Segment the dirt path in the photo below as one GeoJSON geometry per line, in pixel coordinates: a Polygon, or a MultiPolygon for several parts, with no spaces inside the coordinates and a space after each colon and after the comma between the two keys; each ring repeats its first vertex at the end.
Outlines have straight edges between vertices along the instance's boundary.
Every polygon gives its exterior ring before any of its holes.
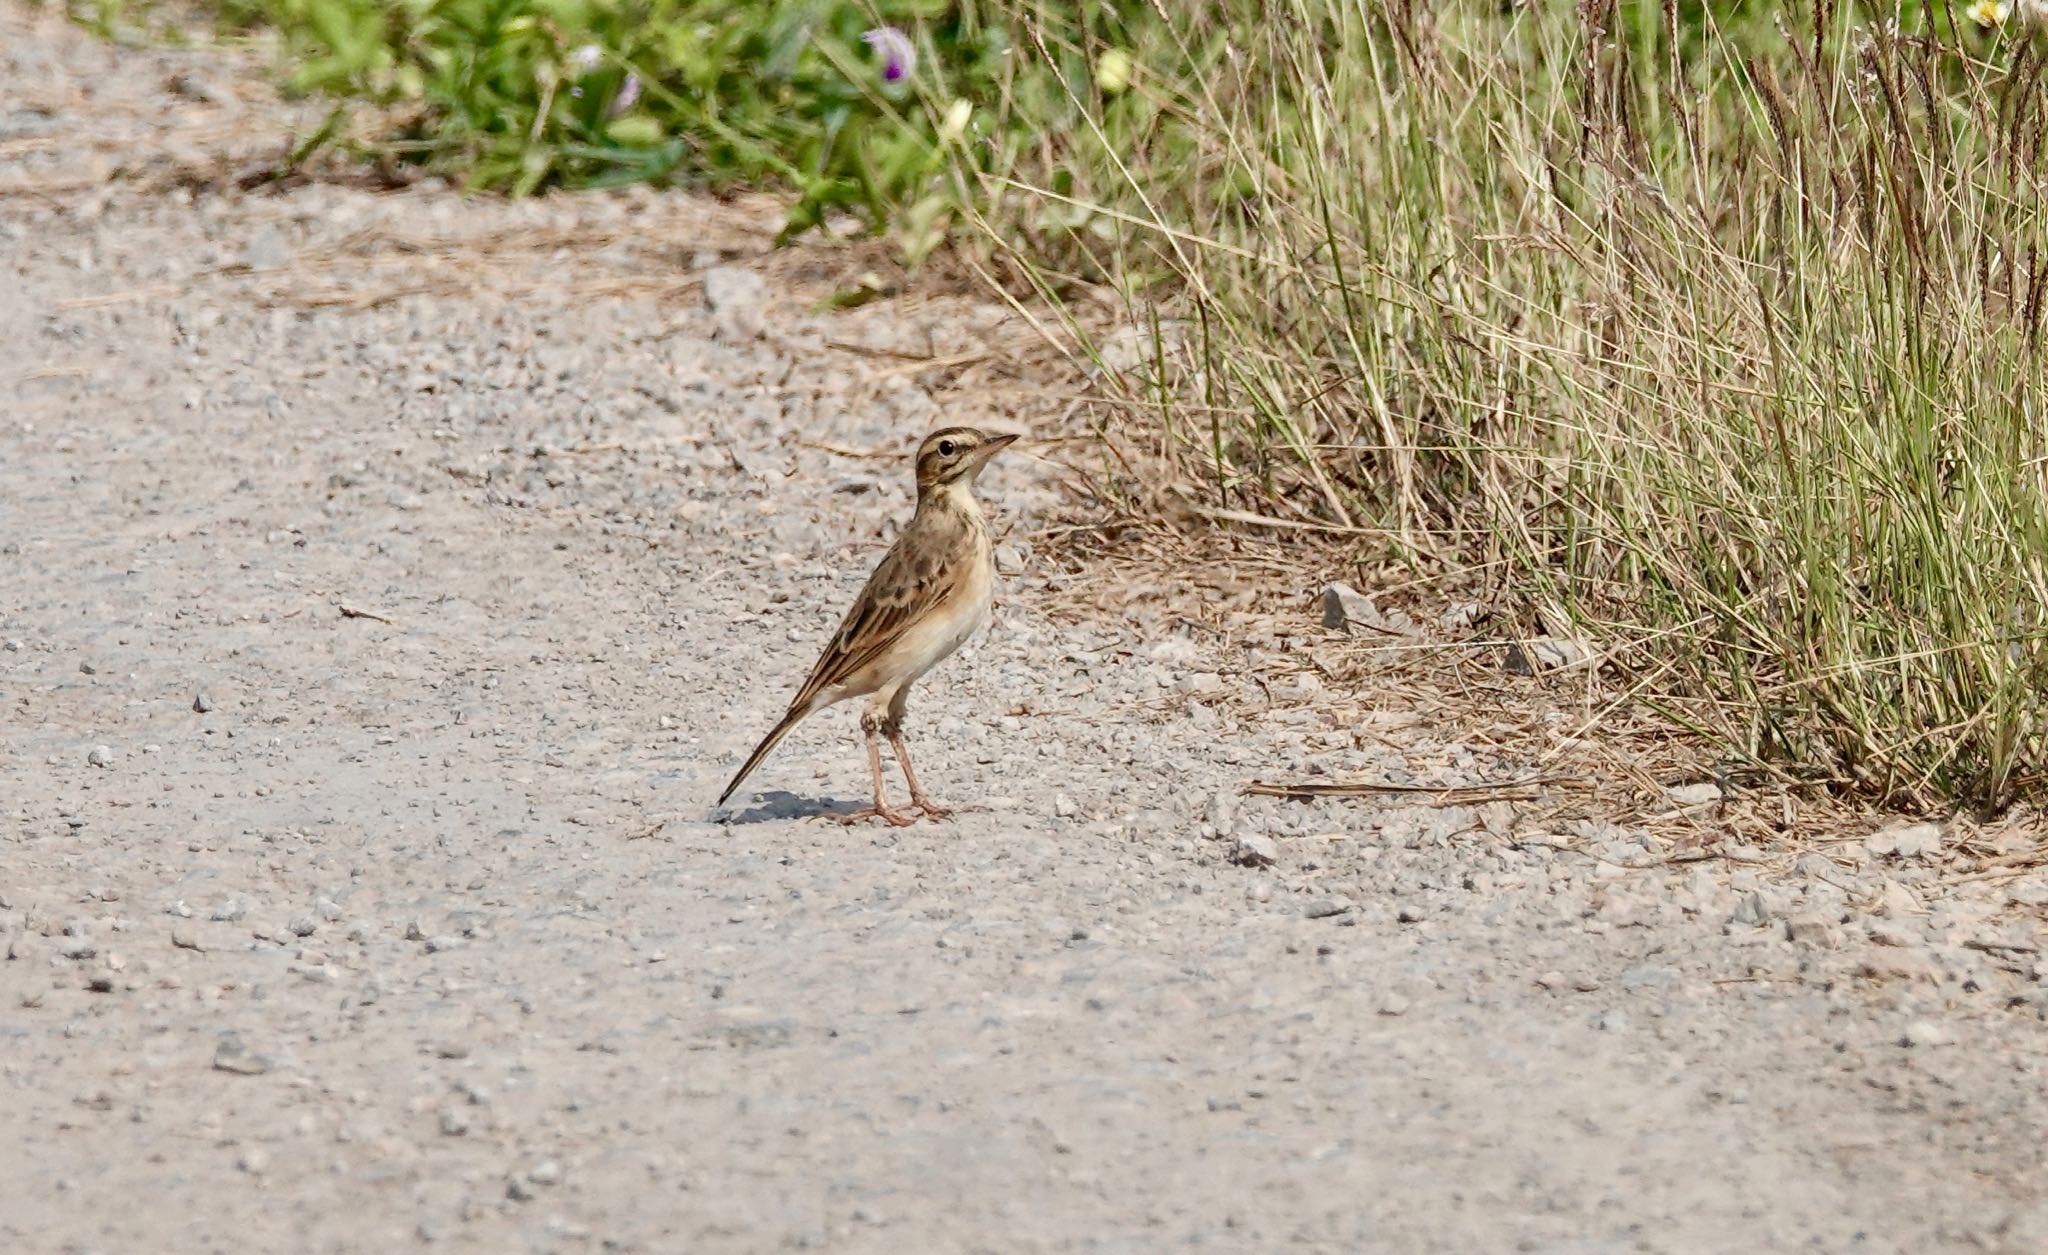
{"type": "Polygon", "coordinates": [[[0,893],[0,1247],[10,1252],[767,1250],[2036,1251],[2046,1246],[2040,996],[2027,926],[1994,913],[2034,879],[1940,889],[1906,863],[1673,867],[1626,831],[1495,832],[1473,811],[1227,799],[1262,771],[1487,770],[1460,746],[1388,750],[1331,728],[1309,694],[1248,720],[1217,699],[1222,662],[1165,627],[1053,623],[1025,544],[1052,491],[1044,464],[1012,457],[984,480],[1015,532],[999,621],[913,703],[921,770],[934,793],[990,809],[899,832],[840,828],[814,815],[861,799],[864,769],[845,712],[814,720],[770,759],[730,825],[708,803],[802,673],[909,499],[902,467],[818,448],[901,450],[944,413],[1033,421],[1030,401],[950,396],[840,340],[945,356],[986,342],[1001,314],[958,304],[819,316],[794,294],[839,260],[764,259],[759,216],[673,197],[590,197],[516,205],[315,186],[265,196],[182,189],[179,173],[270,142],[260,91],[218,53],[117,52],[5,0],[0,19],[0,344],[0,893]],[[1229,833],[1273,836],[1277,867],[1232,866],[1229,833]]]}

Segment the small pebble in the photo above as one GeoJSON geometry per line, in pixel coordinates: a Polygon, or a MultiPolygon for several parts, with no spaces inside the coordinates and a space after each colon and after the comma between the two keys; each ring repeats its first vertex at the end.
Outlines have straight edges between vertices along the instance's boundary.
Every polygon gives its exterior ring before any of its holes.
{"type": "Polygon", "coordinates": [[[1717,784],[1711,782],[1682,785],[1668,789],[1667,794],[1673,803],[1682,807],[1704,806],[1722,800],[1722,791],[1717,784]]]}
{"type": "Polygon", "coordinates": [[[1820,914],[1808,912],[1792,916],[1786,922],[1787,938],[1793,942],[1825,949],[1836,949],[1841,943],[1841,933],[1828,918],[1820,914]]]}
{"type": "Polygon", "coordinates": [[[208,713],[214,708],[214,704],[209,695],[202,691],[196,694],[192,702],[191,709],[196,713],[208,713]]]}
{"type": "Polygon", "coordinates": [[[95,767],[106,768],[110,766],[113,760],[113,751],[105,745],[99,745],[92,748],[87,755],[88,764],[95,767]]]}
{"type": "Polygon", "coordinates": [[[1935,858],[1940,853],[1943,834],[1941,826],[1933,823],[1894,824],[1865,839],[1865,849],[1871,856],[1905,859],[1935,858]]]}
{"type": "Polygon", "coordinates": [[[1771,912],[1762,895],[1756,891],[1751,891],[1740,896],[1730,921],[1739,925],[1755,927],[1761,926],[1769,921],[1771,912]]]}
{"type": "Polygon", "coordinates": [[[1272,837],[1262,834],[1248,834],[1239,836],[1232,850],[1231,861],[1239,866],[1255,868],[1273,865],[1278,859],[1278,848],[1272,837]]]}
{"type": "Polygon", "coordinates": [[[267,1056],[249,1051],[237,1036],[230,1035],[223,1038],[217,1046],[212,1065],[214,1069],[238,1075],[260,1075],[271,1071],[275,1063],[267,1056]]]}
{"type": "Polygon", "coordinates": [[[1900,1039],[1900,1045],[1909,1048],[1934,1048],[1953,1044],[1953,1035],[1943,1026],[1930,1021],[1914,1021],[1907,1026],[1900,1039]]]}

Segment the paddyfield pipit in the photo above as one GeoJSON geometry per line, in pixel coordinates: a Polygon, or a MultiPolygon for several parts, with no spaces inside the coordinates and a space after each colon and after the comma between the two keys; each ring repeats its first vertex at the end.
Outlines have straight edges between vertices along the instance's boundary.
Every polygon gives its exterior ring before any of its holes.
{"type": "Polygon", "coordinates": [[[888,806],[877,734],[888,737],[907,783],[912,807],[936,819],[948,813],[922,792],[901,732],[910,685],[964,643],[989,618],[995,564],[989,528],[971,487],[990,457],[1017,438],[1013,435],[990,435],[969,427],[949,427],[931,433],[922,442],[915,458],[917,505],[912,518],[878,566],[781,719],[750,754],[718,800],[721,806],[778,742],[805,717],[837,702],[861,696],[869,700],[861,719],[874,791],[874,806],[842,817],[846,821],[873,817],[901,827],[913,818],[888,806]]]}

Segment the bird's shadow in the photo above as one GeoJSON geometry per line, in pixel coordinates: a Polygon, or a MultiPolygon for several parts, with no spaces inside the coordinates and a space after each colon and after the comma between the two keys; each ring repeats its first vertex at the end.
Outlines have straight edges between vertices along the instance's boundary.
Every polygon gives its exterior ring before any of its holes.
{"type": "Polygon", "coordinates": [[[762,793],[752,806],[744,807],[713,808],[713,819],[727,826],[810,818],[831,819],[850,814],[862,808],[858,803],[827,797],[807,797],[780,790],[762,793]]]}

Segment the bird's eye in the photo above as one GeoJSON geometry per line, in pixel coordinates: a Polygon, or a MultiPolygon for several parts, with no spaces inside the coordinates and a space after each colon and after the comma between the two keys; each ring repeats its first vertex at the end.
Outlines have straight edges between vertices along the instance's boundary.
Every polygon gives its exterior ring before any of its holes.
{"type": "Polygon", "coordinates": [[[950,440],[942,440],[938,446],[938,450],[942,456],[952,456],[956,451],[956,445],[954,441],[950,440]]]}

